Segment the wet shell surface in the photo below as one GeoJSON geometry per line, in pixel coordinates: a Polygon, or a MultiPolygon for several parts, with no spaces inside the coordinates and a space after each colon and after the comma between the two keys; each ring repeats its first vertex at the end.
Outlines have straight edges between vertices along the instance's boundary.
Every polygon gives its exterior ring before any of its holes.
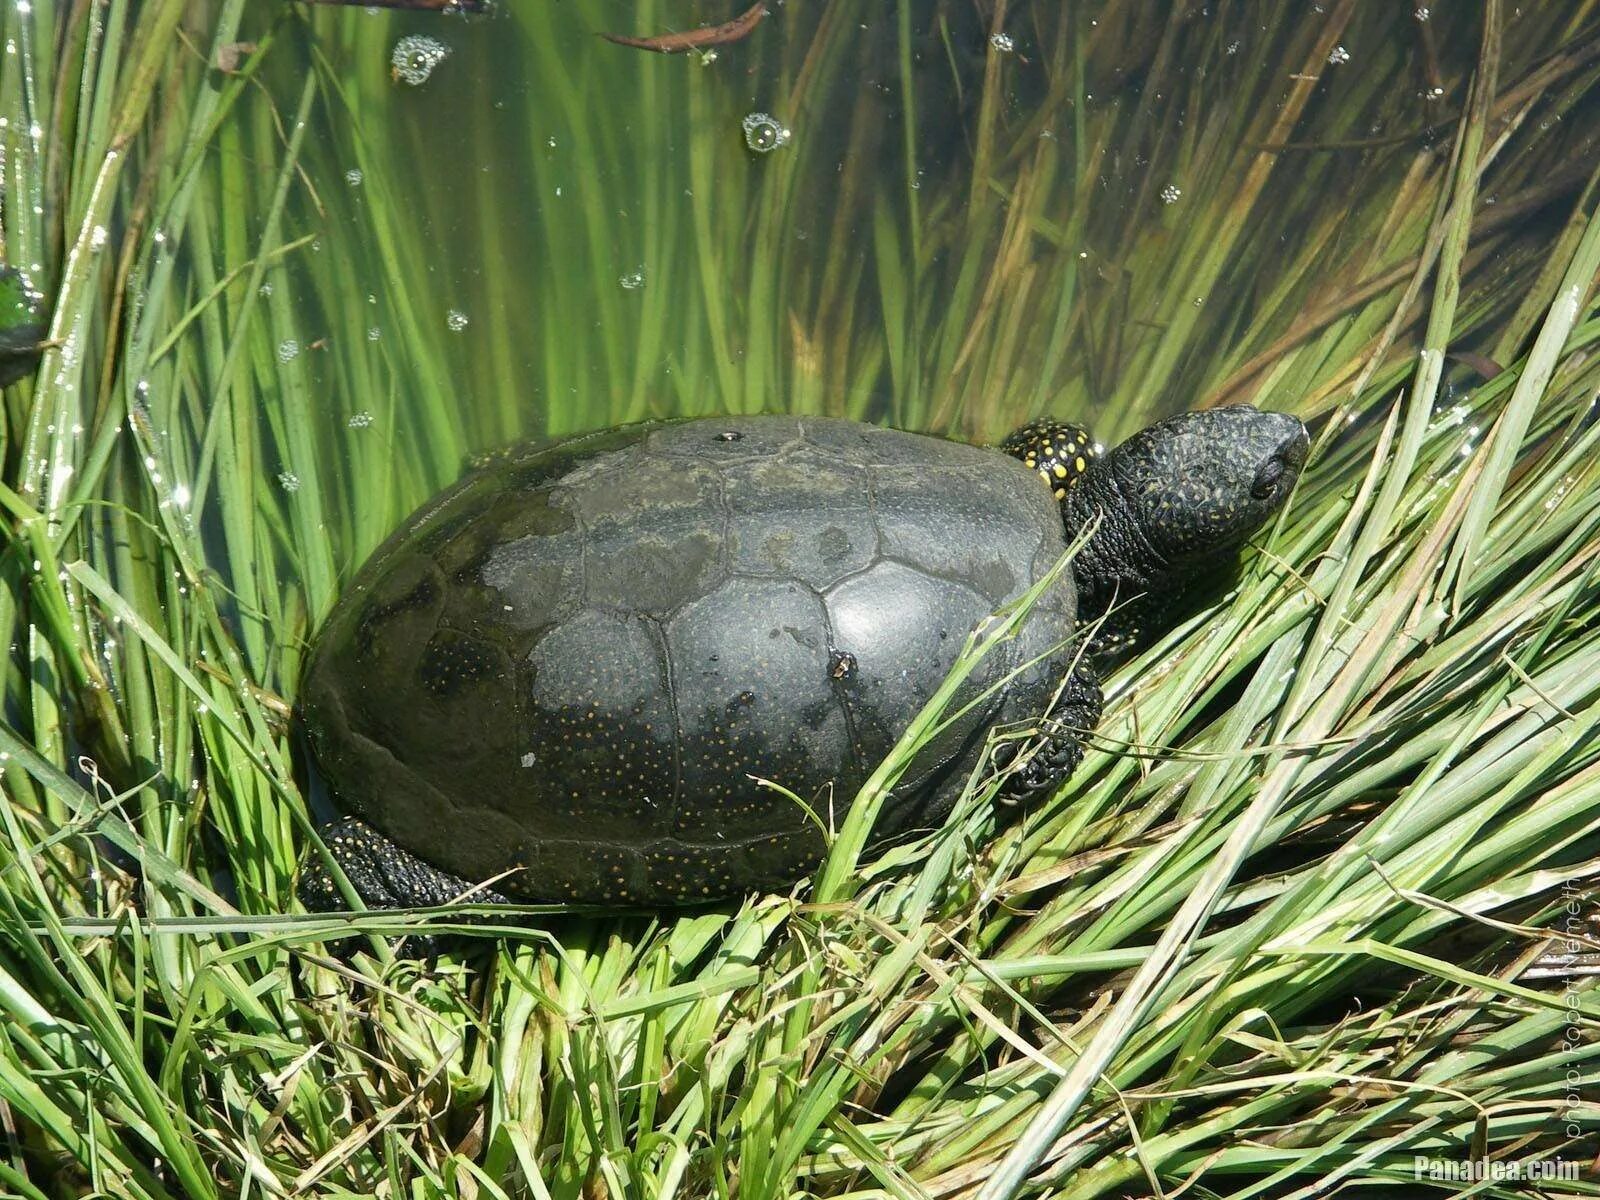
{"type": "MultiPolygon", "coordinates": [[[[996,451],[841,420],[747,416],[628,427],[515,452],[426,503],[370,558],[321,630],[302,694],[307,729],[337,805],[430,862],[474,881],[513,871],[495,886],[526,900],[652,903],[726,895],[792,880],[821,858],[824,824],[837,828],[857,790],[939,686],[977,623],[1046,573],[1066,548],[1062,520],[1050,490],[1023,463],[996,451]]],[[[966,685],[967,699],[1018,671],[925,749],[886,807],[879,835],[930,825],[945,815],[996,722],[1033,722],[1045,709],[1070,660],[1075,598],[1069,574],[1031,612],[1020,635],[989,656],[966,685]]]]}

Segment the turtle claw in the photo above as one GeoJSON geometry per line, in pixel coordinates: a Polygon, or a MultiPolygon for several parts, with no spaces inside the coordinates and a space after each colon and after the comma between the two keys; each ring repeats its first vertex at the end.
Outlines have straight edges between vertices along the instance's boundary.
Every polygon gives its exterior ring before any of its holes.
{"type": "MultiPolygon", "coordinates": [[[[437,868],[400,847],[365,822],[347,817],[321,827],[320,836],[366,907],[387,909],[441,906],[462,900],[488,904],[516,904],[512,899],[495,890],[478,886],[437,868]]],[[[297,891],[306,909],[316,912],[344,912],[348,907],[336,882],[321,859],[313,859],[304,871],[297,891]]],[[[429,957],[438,954],[451,939],[423,934],[408,936],[399,947],[405,956],[429,957]]]]}
{"type": "Polygon", "coordinates": [[[1003,785],[1002,795],[1007,802],[1016,803],[1049,794],[1069,778],[1083,759],[1083,737],[1097,725],[1102,705],[1102,696],[1097,677],[1080,657],[1051,715],[1041,722],[1040,735],[1033,751],[1003,785]]]}

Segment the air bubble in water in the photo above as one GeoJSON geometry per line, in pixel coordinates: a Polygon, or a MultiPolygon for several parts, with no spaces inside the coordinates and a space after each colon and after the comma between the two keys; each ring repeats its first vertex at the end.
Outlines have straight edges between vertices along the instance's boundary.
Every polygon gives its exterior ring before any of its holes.
{"type": "Polygon", "coordinates": [[[402,82],[412,86],[418,86],[425,82],[449,53],[449,48],[434,38],[424,35],[409,35],[399,40],[394,47],[391,57],[391,73],[396,82],[402,82]]]}
{"type": "Polygon", "coordinates": [[[747,148],[756,153],[768,153],[787,144],[792,136],[792,131],[771,115],[763,112],[755,112],[746,116],[741,123],[747,148]]]}
{"type": "Polygon", "coordinates": [[[460,332],[468,326],[469,320],[465,313],[456,309],[451,309],[447,315],[446,322],[449,329],[454,332],[460,332]]]}

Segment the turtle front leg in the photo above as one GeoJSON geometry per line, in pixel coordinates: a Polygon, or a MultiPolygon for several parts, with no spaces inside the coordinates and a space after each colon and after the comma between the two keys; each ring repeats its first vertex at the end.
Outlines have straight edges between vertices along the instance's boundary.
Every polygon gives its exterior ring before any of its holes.
{"type": "Polygon", "coordinates": [[[1069,490],[1076,486],[1103,451],[1084,426],[1041,418],[1017,429],[1002,442],[1000,448],[1038,474],[1051,489],[1057,501],[1064,501],[1069,490]]]}
{"type": "Polygon", "coordinates": [[[1102,694],[1097,675],[1080,655],[1054,708],[1041,724],[1040,740],[1031,756],[1003,785],[1002,796],[1013,804],[1051,793],[1069,778],[1083,759],[1083,740],[1095,727],[1101,715],[1102,694]]]}
{"type": "MultiPolygon", "coordinates": [[[[467,895],[471,903],[505,904],[517,903],[496,890],[478,886],[432,865],[399,846],[362,821],[347,817],[324,826],[319,833],[364,903],[371,908],[429,907],[447,904],[467,895]]],[[[302,875],[299,891],[303,904],[311,911],[342,911],[346,908],[342,893],[320,859],[313,858],[302,875]]]]}

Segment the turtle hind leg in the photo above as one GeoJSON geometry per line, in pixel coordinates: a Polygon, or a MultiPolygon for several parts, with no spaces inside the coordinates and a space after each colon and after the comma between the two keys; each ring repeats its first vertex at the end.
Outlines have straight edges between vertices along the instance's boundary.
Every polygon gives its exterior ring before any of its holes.
{"type": "Polygon", "coordinates": [[[1101,714],[1102,694],[1097,675],[1080,655],[1052,712],[1042,723],[1039,743],[1029,758],[1003,785],[1002,797],[1013,803],[1047,795],[1069,778],[1083,758],[1083,739],[1095,728],[1101,714]]]}
{"type": "MultiPolygon", "coordinates": [[[[480,887],[432,865],[400,847],[363,821],[348,817],[321,827],[320,835],[364,904],[372,908],[408,908],[444,905],[467,895],[472,903],[513,904],[517,903],[494,889],[480,887]]],[[[335,881],[320,858],[314,857],[303,872],[298,891],[305,908],[317,912],[345,911],[347,904],[335,881]]],[[[431,955],[441,949],[442,938],[420,935],[405,939],[404,952],[431,955]]]]}

